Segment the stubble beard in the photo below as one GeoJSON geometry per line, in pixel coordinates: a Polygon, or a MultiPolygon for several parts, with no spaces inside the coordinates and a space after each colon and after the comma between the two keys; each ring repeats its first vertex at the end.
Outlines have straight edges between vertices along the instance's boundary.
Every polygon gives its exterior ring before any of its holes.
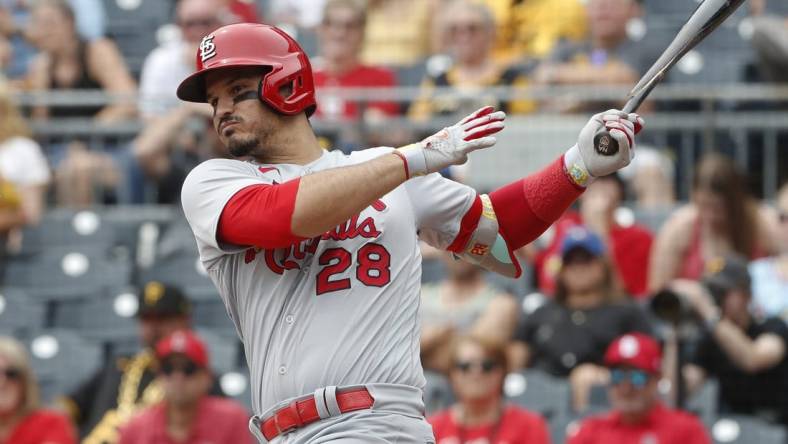
{"type": "Polygon", "coordinates": [[[240,138],[230,138],[228,141],[228,152],[234,157],[238,158],[252,155],[256,148],[261,145],[259,138],[252,136],[240,138]]]}

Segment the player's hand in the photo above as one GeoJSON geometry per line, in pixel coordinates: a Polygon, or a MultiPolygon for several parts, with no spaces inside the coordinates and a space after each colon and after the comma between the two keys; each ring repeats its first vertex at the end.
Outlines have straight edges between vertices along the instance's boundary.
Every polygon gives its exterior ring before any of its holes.
{"type": "Polygon", "coordinates": [[[446,128],[418,143],[399,148],[398,151],[403,154],[406,161],[410,177],[426,174],[439,171],[451,165],[461,164],[467,161],[468,153],[480,149],[488,148],[496,144],[496,138],[491,135],[500,131],[504,128],[505,112],[496,110],[491,106],[481,108],[454,125],[446,128]]]}
{"type": "Polygon", "coordinates": [[[628,165],[634,157],[635,136],[643,128],[644,122],[640,116],[634,113],[627,114],[618,110],[611,109],[603,113],[594,115],[580,132],[577,144],[568,150],[564,157],[565,165],[569,174],[576,183],[585,187],[594,178],[608,175],[628,165]],[[594,135],[603,128],[607,129],[611,135],[618,143],[619,149],[615,155],[603,155],[596,152],[594,145],[594,135]]]}

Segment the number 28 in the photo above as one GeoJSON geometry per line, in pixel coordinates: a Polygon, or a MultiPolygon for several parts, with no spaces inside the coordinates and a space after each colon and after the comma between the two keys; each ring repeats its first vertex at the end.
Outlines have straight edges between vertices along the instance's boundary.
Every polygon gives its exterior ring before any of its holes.
{"type": "MultiPolygon", "coordinates": [[[[382,287],[390,283],[390,254],[382,244],[368,243],[361,247],[357,252],[356,279],[367,286],[382,287]]],[[[319,257],[318,262],[323,267],[317,275],[316,290],[317,295],[351,288],[351,278],[346,278],[331,280],[332,276],[343,273],[352,265],[352,253],[344,248],[331,248],[324,251],[319,257]]]]}

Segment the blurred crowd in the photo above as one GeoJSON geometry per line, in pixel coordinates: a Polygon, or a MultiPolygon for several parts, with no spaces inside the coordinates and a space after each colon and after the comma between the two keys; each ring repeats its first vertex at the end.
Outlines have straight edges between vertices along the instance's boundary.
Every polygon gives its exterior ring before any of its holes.
{"type": "MultiPolygon", "coordinates": [[[[46,159],[49,173],[28,178],[3,177],[18,187],[25,203],[43,190],[48,203],[73,207],[117,203],[171,203],[178,200],[178,188],[189,169],[204,159],[228,155],[213,136],[206,108],[178,102],[174,94],[178,82],[193,70],[195,51],[202,37],[220,25],[242,21],[259,21],[280,25],[298,38],[312,56],[319,102],[316,118],[327,147],[349,151],[375,145],[398,145],[419,137],[419,125],[463,115],[483,104],[494,104],[510,114],[594,112],[622,104],[606,100],[582,100],[570,91],[530,96],[534,88],[573,86],[631,86],[655,59],[674,32],[656,33],[660,22],[650,22],[647,13],[661,3],[644,0],[330,0],[296,1],[188,0],[153,2],[146,0],[3,0],[0,5],[0,100],[17,122],[0,134],[4,148],[46,159]],[[386,94],[386,88],[408,85],[421,91],[409,99],[386,94]],[[35,134],[38,147],[30,144],[30,128],[49,128],[47,135],[35,134]],[[67,131],[56,125],[75,120],[83,122],[81,129],[67,131]],[[391,118],[404,119],[411,125],[379,125],[391,118]],[[111,136],[128,124],[123,136],[111,136]],[[124,9],[129,15],[130,24],[122,21],[124,9]],[[151,10],[150,17],[132,10],[151,10]],[[28,98],[15,107],[17,97],[28,98]],[[39,191],[27,192],[31,183],[39,191]],[[132,20],[141,20],[137,31],[132,20]]],[[[755,0],[744,6],[753,66],[739,66],[731,81],[783,82],[788,49],[788,26],[777,1],[755,0]]],[[[687,109],[688,103],[645,103],[640,111],[687,109]]],[[[667,195],[657,184],[638,191],[659,198],[667,195]]]]}
{"type": "MultiPolygon", "coordinates": [[[[139,62],[133,62],[108,23],[105,7],[116,2],[93,0],[0,0],[0,244],[0,264],[22,244],[25,226],[37,224],[49,208],[121,203],[178,204],[182,182],[192,167],[209,158],[229,156],[212,127],[209,107],[179,102],[173,94],[179,82],[193,70],[196,50],[203,35],[224,24],[252,20],[283,26],[313,51],[318,103],[315,121],[330,123],[325,146],[348,151],[378,144],[399,145],[420,136],[413,130],[359,132],[354,122],[379,123],[396,118],[419,124],[466,113],[482,104],[493,104],[511,114],[596,112],[619,104],[601,100],[583,101],[568,93],[543,99],[496,94],[495,86],[522,90],[542,86],[633,85],[666,43],[642,38],[648,1],[634,0],[313,0],[296,1],[188,0],[155,2],[171,24],[139,62]],[[31,129],[73,119],[84,121],[95,133],[133,121],[139,124],[131,138],[112,140],[65,132],[42,138],[31,129]],[[417,86],[419,94],[408,102],[385,95],[386,87],[417,86]],[[382,94],[370,100],[352,99],[358,88],[382,94]],[[112,101],[89,100],[96,91],[108,94],[112,101]],[[57,91],[79,91],[58,101],[57,91]]],[[[694,167],[688,200],[680,203],[675,188],[683,174],[669,152],[643,146],[629,168],[593,183],[580,199],[541,239],[516,253],[528,269],[526,286],[534,292],[520,295],[476,267],[424,247],[424,261],[439,272],[422,289],[422,363],[428,372],[447,377],[456,403],[430,417],[439,443],[550,443],[549,416],[507,401],[507,374],[539,374],[565,382],[571,388],[569,414],[581,419],[569,434],[570,443],[710,443],[708,425],[683,410],[709,379],[716,381],[715,408],[719,414],[749,415],[770,424],[788,426],[788,183],[770,200],[756,199],[746,172],[730,157],[705,146],[694,167]],[[630,207],[667,215],[657,224],[646,224],[634,217],[630,207]]],[[[26,444],[191,442],[248,443],[245,407],[221,396],[203,340],[191,330],[189,296],[166,283],[150,282],[139,291],[140,352],[110,359],[73,393],[63,394],[54,410],[42,408],[27,350],[12,338],[0,338],[0,443],[26,444]]],[[[788,82],[788,19],[770,10],[777,0],[751,0],[745,7],[752,27],[750,43],[758,63],[743,81],[788,82]]],[[[646,102],[641,111],[671,111],[670,105],[646,102]]],[[[463,169],[452,169],[445,174],[462,182],[463,169]]]]}

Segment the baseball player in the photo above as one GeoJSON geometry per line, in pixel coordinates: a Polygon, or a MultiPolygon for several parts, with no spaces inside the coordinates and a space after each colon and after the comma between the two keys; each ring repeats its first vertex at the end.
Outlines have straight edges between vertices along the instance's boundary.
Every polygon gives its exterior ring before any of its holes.
{"type": "Polygon", "coordinates": [[[221,140],[238,160],[212,159],[201,164],[188,175],[181,194],[185,214],[197,240],[201,259],[218,290],[244,344],[251,375],[254,414],[249,428],[261,443],[434,443],[431,428],[425,420],[421,389],[425,383],[419,358],[419,292],[421,265],[418,239],[493,271],[516,278],[521,271],[512,251],[537,238],[581,193],[592,178],[608,174],[628,164],[642,119],[613,110],[594,116],[582,130],[577,144],[545,169],[484,196],[434,173],[450,165],[465,163],[470,152],[495,145],[494,134],[504,128],[504,114],[487,106],[418,143],[399,148],[374,148],[348,154],[321,150],[308,120],[316,106],[310,62],[299,44],[278,28],[258,24],[238,24],[221,27],[203,39],[197,53],[197,71],[182,82],[176,93],[181,100],[209,103],[213,108],[213,122],[221,140]],[[595,154],[592,138],[600,128],[607,128],[622,147],[614,157],[595,154]]]}

